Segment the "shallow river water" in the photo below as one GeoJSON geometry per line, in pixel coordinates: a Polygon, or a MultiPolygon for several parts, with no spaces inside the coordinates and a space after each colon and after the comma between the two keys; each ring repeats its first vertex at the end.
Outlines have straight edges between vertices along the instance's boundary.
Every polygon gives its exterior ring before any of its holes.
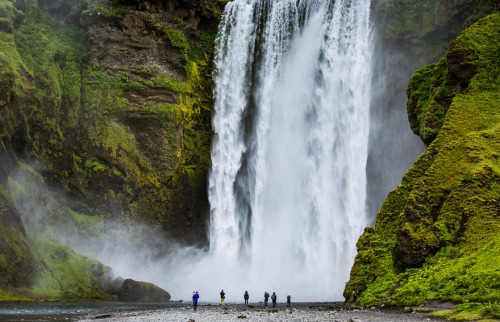
{"type": "Polygon", "coordinates": [[[286,308],[285,303],[278,303],[278,309],[264,308],[262,303],[256,303],[246,307],[241,304],[228,304],[223,307],[217,304],[201,302],[196,312],[194,312],[190,303],[171,302],[167,303],[131,303],[109,302],[36,302],[32,303],[16,303],[0,304],[0,321],[143,321],[240,321],[244,320],[249,321],[332,321],[345,322],[376,321],[384,322],[393,321],[411,322],[416,321],[441,321],[430,317],[425,313],[406,313],[401,309],[379,309],[349,310],[342,309],[341,303],[293,303],[291,309],[286,308]]]}

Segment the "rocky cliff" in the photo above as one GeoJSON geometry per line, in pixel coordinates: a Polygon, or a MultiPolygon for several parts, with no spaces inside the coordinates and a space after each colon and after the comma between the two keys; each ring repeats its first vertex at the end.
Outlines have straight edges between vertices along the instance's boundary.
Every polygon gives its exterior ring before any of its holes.
{"type": "Polygon", "coordinates": [[[481,20],[465,31],[449,46],[446,56],[437,63],[421,68],[411,79],[408,88],[408,114],[412,128],[425,143],[426,149],[403,178],[399,187],[389,193],[377,215],[375,228],[368,227],[357,243],[358,253],[344,292],[345,299],[349,301],[354,290],[361,292],[360,305],[394,304],[415,305],[430,300],[443,300],[465,303],[461,309],[474,306],[478,317],[499,317],[500,307],[483,304],[470,305],[470,302],[493,303],[500,298],[499,287],[500,219],[499,161],[500,123],[500,14],[496,13],[481,20]]]}
{"type": "MultiPolygon", "coordinates": [[[[12,234],[2,233],[8,245],[21,245],[2,257],[2,279],[9,285],[15,285],[11,276],[11,265],[29,265],[30,252],[19,214],[29,235],[41,233],[53,240],[64,241],[71,245],[75,238],[102,239],[117,227],[132,230],[138,225],[145,225],[173,242],[200,246],[206,243],[205,223],[208,212],[206,184],[210,162],[212,95],[212,58],[217,25],[225,1],[214,0],[136,1],[81,0],[77,1],[15,0],[0,0],[0,99],[1,189],[6,211],[2,210],[2,227],[8,227],[12,234]],[[18,213],[12,225],[4,225],[4,219],[18,213]]],[[[38,276],[44,276],[43,270],[38,266],[38,276]]],[[[16,279],[25,280],[20,274],[16,279]]]]}
{"type": "Polygon", "coordinates": [[[406,89],[409,78],[421,67],[438,61],[446,53],[449,43],[458,36],[460,32],[481,18],[497,10],[498,1],[486,0],[427,1],[408,0],[372,0],[372,16],[374,24],[374,47],[373,59],[375,63],[373,67],[372,104],[370,111],[371,126],[370,131],[369,158],[367,167],[368,181],[368,193],[367,210],[374,217],[387,195],[397,184],[418,155],[422,153],[425,147],[409,128],[406,112],[406,89]]]}

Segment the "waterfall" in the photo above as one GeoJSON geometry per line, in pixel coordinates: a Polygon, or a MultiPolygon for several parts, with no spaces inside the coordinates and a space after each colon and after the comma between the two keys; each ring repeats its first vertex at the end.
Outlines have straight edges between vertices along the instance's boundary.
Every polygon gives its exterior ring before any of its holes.
{"type": "Polygon", "coordinates": [[[294,300],[340,300],[356,253],[356,241],[369,221],[365,213],[366,185],[366,168],[368,145],[371,65],[370,22],[370,0],[235,0],[227,4],[219,29],[215,62],[215,111],[213,126],[215,134],[212,150],[212,168],[209,181],[210,221],[210,248],[204,266],[216,265],[217,269],[209,269],[217,285],[212,287],[238,292],[237,299],[247,289],[259,296],[265,291],[276,291],[281,300],[289,293],[294,300]]]}

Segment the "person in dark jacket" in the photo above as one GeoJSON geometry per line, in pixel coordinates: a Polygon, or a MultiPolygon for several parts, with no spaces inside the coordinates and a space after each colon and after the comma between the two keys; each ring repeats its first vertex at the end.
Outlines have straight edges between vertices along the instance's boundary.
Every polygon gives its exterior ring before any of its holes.
{"type": "Polygon", "coordinates": [[[223,290],[222,289],[220,293],[221,301],[221,305],[224,305],[225,294],[223,290]]]}
{"type": "Polygon", "coordinates": [[[245,304],[247,307],[248,303],[249,297],[248,291],[245,291],[244,296],[245,304]]]}
{"type": "Polygon", "coordinates": [[[277,301],[277,297],[275,293],[274,291],[271,297],[273,308],[275,308],[277,304],[276,301],[277,301]]]}
{"type": "Polygon", "coordinates": [[[270,296],[268,292],[266,291],[265,290],[264,297],[264,306],[267,307],[268,305],[268,300],[270,296]]]}
{"type": "Polygon", "coordinates": [[[192,297],[193,301],[193,305],[194,311],[197,311],[197,307],[199,296],[198,291],[196,291],[194,295],[192,297]]]}

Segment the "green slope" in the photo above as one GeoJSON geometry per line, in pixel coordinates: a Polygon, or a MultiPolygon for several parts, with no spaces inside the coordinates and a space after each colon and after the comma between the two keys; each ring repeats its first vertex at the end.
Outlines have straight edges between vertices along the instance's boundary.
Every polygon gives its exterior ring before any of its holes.
{"type": "MultiPolygon", "coordinates": [[[[361,305],[391,304],[413,305],[436,299],[444,301],[494,303],[500,300],[500,80],[500,14],[492,14],[465,31],[452,43],[446,56],[437,64],[424,67],[412,77],[408,90],[408,110],[414,131],[420,135],[428,147],[406,174],[398,188],[390,192],[377,215],[375,228],[367,228],[357,243],[358,253],[344,292],[345,300],[352,300],[351,294],[356,289],[362,293],[359,298],[361,305]]],[[[478,304],[475,310],[485,317],[498,317],[500,305],[478,304]]]]}

